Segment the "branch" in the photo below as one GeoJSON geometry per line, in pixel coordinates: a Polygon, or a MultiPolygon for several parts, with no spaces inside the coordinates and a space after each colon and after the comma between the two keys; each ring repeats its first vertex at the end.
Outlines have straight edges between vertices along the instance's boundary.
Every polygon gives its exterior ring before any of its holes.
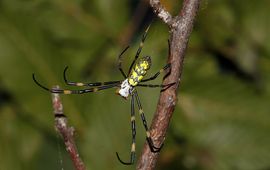
{"type": "MultiPolygon", "coordinates": [[[[152,139],[154,140],[155,146],[160,146],[164,141],[167,129],[168,129],[170,120],[171,118],[177,102],[177,93],[181,78],[183,67],[183,63],[186,49],[187,49],[188,42],[193,26],[195,18],[199,8],[200,0],[183,0],[183,6],[178,16],[172,18],[170,14],[164,8],[161,4],[159,0],[150,0],[150,4],[159,18],[170,27],[170,45],[171,45],[169,58],[167,62],[172,64],[171,69],[171,74],[163,80],[163,84],[168,84],[173,82],[177,82],[176,85],[169,88],[161,93],[157,107],[151,126],[150,131],[152,139]]],[[[146,141],[142,153],[138,161],[137,165],[137,169],[147,170],[151,170],[155,168],[159,154],[159,153],[152,153],[146,141]]]]}
{"type": "MultiPolygon", "coordinates": [[[[63,111],[63,107],[59,94],[53,93],[52,92],[52,97],[53,111],[55,119],[55,127],[58,132],[62,137],[64,141],[66,148],[66,149],[70,156],[73,162],[74,166],[76,170],[84,170],[86,169],[85,166],[80,157],[78,151],[73,137],[74,133],[74,128],[68,126],[68,122],[67,118],[64,114],[63,111]]],[[[56,89],[60,87],[57,86],[52,89],[56,89]]]]}
{"type": "Polygon", "coordinates": [[[172,25],[173,19],[170,13],[167,11],[166,10],[162,5],[160,2],[160,0],[150,0],[149,2],[155,13],[159,18],[163,20],[163,22],[169,25],[170,26],[172,25]]]}

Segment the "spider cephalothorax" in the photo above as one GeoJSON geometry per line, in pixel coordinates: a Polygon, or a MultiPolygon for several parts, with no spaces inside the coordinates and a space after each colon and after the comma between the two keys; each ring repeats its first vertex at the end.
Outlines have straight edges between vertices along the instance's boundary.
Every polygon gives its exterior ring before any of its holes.
{"type": "Polygon", "coordinates": [[[129,47],[125,48],[119,56],[119,61],[118,68],[123,76],[125,80],[102,82],[88,83],[76,82],[68,81],[66,77],[66,72],[68,68],[67,66],[64,70],[64,79],[66,84],[73,86],[88,87],[80,90],[58,89],[51,89],[46,87],[41,84],[35,79],[35,75],[33,73],[33,79],[36,84],[42,88],[52,93],[69,94],[82,94],[86,93],[95,92],[115,87],[118,88],[117,93],[121,96],[126,99],[131,95],[131,115],[132,139],[130,160],[131,161],[127,162],[122,161],[117,153],[117,157],[120,162],[126,165],[133,164],[135,159],[135,138],[136,134],[135,117],[135,110],[134,106],[136,101],[138,107],[140,116],[142,120],[146,133],[146,138],[150,148],[151,152],[159,152],[162,146],[158,147],[154,146],[153,140],[152,140],[145,117],[144,112],[142,108],[136,87],[149,87],[153,88],[158,87],[162,88],[166,87],[167,88],[174,84],[173,83],[166,85],[161,85],[143,84],[143,82],[147,82],[153,80],[158,77],[159,74],[165,70],[169,69],[171,65],[169,63],[159,71],[149,78],[143,79],[147,72],[151,66],[151,58],[148,56],[143,57],[137,61],[143,46],[149,27],[148,27],[145,32],[143,36],[139,47],[137,51],[134,59],[132,63],[129,68],[128,74],[126,75],[121,66],[122,61],[121,57],[128,48],[129,47]]]}

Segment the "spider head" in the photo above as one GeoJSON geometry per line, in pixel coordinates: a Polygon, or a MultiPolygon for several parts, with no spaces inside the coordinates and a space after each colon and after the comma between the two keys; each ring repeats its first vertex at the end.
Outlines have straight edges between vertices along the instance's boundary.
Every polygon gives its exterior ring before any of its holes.
{"type": "Polygon", "coordinates": [[[120,87],[120,88],[117,89],[116,94],[117,94],[124,98],[124,99],[128,99],[128,98],[131,93],[133,89],[133,87],[128,83],[128,79],[127,79],[123,81],[120,87]]]}

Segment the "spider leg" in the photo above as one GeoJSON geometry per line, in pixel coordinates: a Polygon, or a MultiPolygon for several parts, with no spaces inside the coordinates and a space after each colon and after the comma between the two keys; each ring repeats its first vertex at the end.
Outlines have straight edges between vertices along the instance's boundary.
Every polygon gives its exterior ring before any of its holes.
{"type": "Polygon", "coordinates": [[[83,86],[87,86],[89,87],[96,86],[100,86],[112,84],[121,83],[121,81],[113,81],[103,82],[87,83],[78,82],[68,81],[66,75],[66,71],[67,73],[68,66],[66,66],[63,73],[64,80],[67,85],[74,86],[81,86],[79,87],[83,86]]]}
{"type": "Polygon", "coordinates": [[[172,56],[171,55],[171,50],[170,52],[171,48],[171,44],[169,39],[167,40],[168,46],[168,57],[172,56]]]}
{"type": "Polygon", "coordinates": [[[155,153],[160,151],[163,145],[162,143],[160,147],[158,147],[154,146],[154,144],[152,138],[151,138],[147,123],[147,122],[145,118],[144,112],[142,108],[138,94],[136,90],[134,90],[134,93],[137,104],[139,109],[139,113],[143,123],[146,133],[146,138],[150,148],[151,152],[154,152],[155,153]]]}
{"type": "Polygon", "coordinates": [[[131,151],[130,158],[130,162],[125,162],[121,160],[118,153],[116,152],[117,157],[120,162],[125,165],[130,165],[134,164],[135,156],[135,149],[136,145],[135,141],[136,135],[135,117],[134,101],[134,95],[130,96],[132,97],[131,102],[131,122],[132,138],[131,151]]]}
{"type": "Polygon", "coordinates": [[[145,82],[156,79],[160,74],[161,73],[165,71],[166,70],[171,68],[171,64],[169,63],[166,65],[160,70],[152,76],[149,78],[142,80],[141,81],[141,82],[145,82]]]}
{"type": "Polygon", "coordinates": [[[128,45],[120,54],[118,57],[118,68],[123,76],[125,77],[123,78],[127,78],[127,77],[122,68],[122,56],[129,47],[128,45]]]}
{"type": "Polygon", "coordinates": [[[44,86],[37,81],[34,74],[33,75],[32,74],[33,78],[33,79],[36,84],[45,90],[51,92],[51,93],[68,94],[82,94],[92,92],[96,92],[98,91],[107,89],[119,86],[119,83],[112,84],[106,85],[95,87],[85,89],[77,90],[60,89],[50,89],[44,86]]]}
{"type": "Polygon", "coordinates": [[[128,74],[129,75],[132,69],[132,68],[134,65],[140,54],[144,44],[145,38],[146,40],[147,33],[149,29],[151,24],[149,24],[149,25],[145,31],[142,37],[139,47],[137,51],[134,59],[131,65],[130,66],[128,74]]]}
{"type": "Polygon", "coordinates": [[[177,83],[174,83],[176,82],[172,83],[171,83],[163,85],[164,84],[160,85],[146,84],[138,84],[137,86],[143,87],[156,88],[162,88],[161,91],[163,91],[167,89],[177,83]]]}

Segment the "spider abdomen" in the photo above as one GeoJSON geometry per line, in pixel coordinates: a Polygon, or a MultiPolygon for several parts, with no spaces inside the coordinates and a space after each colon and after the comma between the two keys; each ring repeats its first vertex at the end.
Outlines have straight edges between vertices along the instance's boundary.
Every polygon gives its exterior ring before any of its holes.
{"type": "Polygon", "coordinates": [[[136,86],[143,78],[146,74],[148,69],[150,68],[151,64],[151,58],[148,56],[144,56],[146,57],[141,58],[132,69],[132,70],[128,78],[128,81],[131,86],[136,86]]]}

